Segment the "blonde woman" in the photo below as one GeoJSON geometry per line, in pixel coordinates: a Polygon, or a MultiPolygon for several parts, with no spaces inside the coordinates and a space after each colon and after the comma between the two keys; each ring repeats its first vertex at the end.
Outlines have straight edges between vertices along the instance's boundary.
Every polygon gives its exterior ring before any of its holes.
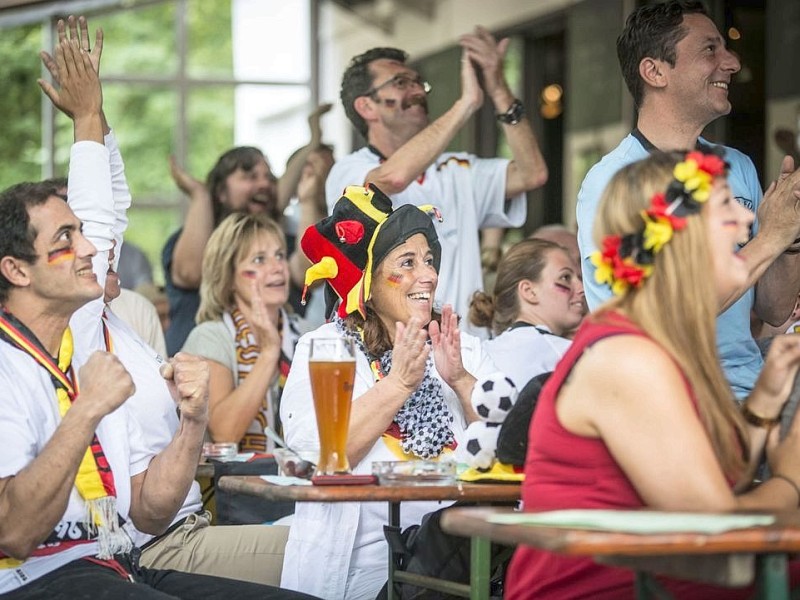
{"type": "MultiPolygon", "coordinates": [[[[605,191],[594,232],[600,251],[593,256],[599,282],[609,284],[617,297],[589,316],[543,389],[530,428],[523,497],[526,511],[579,508],[654,509],[673,511],[794,510],[800,501],[800,424],[793,424],[784,442],[777,443],[777,421],[800,363],[800,336],[777,338],[754,390],[740,410],[722,371],[716,348],[715,317],[725,298],[750,283],[747,261],[735,248],[747,239],[753,215],[733,199],[722,160],[715,155],[693,152],[685,156],[657,154],[619,170],[605,191]],[[752,474],[767,446],[772,478],[751,490],[752,474]]],[[[633,598],[633,572],[599,565],[588,558],[572,558],[522,546],[515,553],[506,581],[507,598],[633,598]]],[[[672,580],[664,582],[675,598],[748,598],[753,590],[716,588],[672,580]]]]}
{"type": "Polygon", "coordinates": [[[469,317],[471,322],[480,327],[490,327],[497,337],[485,342],[484,349],[520,389],[534,376],[553,369],[570,344],[566,335],[576,329],[583,319],[585,312],[583,285],[577,267],[565,248],[552,242],[539,239],[526,239],[512,246],[499,262],[493,296],[480,291],[475,293],[471,303],[469,317]]]}
{"type": "Polygon", "coordinates": [[[279,395],[286,378],[297,341],[304,329],[301,320],[284,309],[288,298],[289,271],[285,238],[281,228],[266,215],[237,213],[226,217],[212,234],[204,253],[200,306],[197,316],[198,324],[190,334],[182,350],[210,359],[209,412],[209,433],[214,442],[238,442],[240,452],[262,452],[271,449],[263,432],[266,425],[279,429],[278,414],[279,395]]]}

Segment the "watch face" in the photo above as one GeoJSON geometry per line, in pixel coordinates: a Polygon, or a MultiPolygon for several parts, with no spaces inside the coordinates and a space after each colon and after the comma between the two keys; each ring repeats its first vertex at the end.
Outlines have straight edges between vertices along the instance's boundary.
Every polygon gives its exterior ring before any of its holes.
{"type": "Polygon", "coordinates": [[[524,115],[524,105],[517,99],[515,99],[508,111],[504,113],[497,115],[497,120],[506,124],[515,124],[519,122],[524,115]]]}

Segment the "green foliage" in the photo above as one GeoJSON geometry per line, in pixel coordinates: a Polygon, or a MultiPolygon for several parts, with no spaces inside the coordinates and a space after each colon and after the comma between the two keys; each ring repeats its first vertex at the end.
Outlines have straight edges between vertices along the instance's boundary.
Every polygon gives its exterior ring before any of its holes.
{"type": "Polygon", "coordinates": [[[188,99],[187,109],[189,154],[187,158],[188,169],[199,179],[204,180],[207,173],[212,168],[220,154],[234,145],[234,89],[227,86],[193,88],[188,99]],[[231,107],[222,111],[221,107],[231,107]]]}
{"type": "Polygon", "coordinates": [[[0,79],[3,91],[0,95],[0,114],[2,118],[2,134],[0,138],[0,190],[20,181],[40,179],[43,154],[41,150],[41,92],[36,80],[40,75],[38,53],[42,46],[41,34],[39,26],[27,26],[3,31],[0,37],[0,79]]]}
{"type": "Polygon", "coordinates": [[[123,75],[127,77],[147,75],[163,77],[176,76],[179,56],[175,35],[176,4],[170,1],[138,8],[126,9],[91,17],[89,23],[92,33],[98,26],[103,29],[107,43],[104,49],[101,68],[101,74],[105,76],[123,75]]]}
{"type": "Polygon", "coordinates": [[[232,17],[231,0],[202,0],[188,3],[188,46],[187,69],[192,76],[216,77],[233,77],[232,17]]]}

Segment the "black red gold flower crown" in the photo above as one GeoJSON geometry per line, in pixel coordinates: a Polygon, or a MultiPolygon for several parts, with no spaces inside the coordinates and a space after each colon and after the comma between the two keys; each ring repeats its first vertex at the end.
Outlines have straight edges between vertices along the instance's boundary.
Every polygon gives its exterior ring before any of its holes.
{"type": "Polygon", "coordinates": [[[648,208],[641,211],[644,226],[641,231],[625,235],[608,235],[603,239],[601,249],[591,254],[591,262],[596,267],[595,279],[598,283],[609,285],[615,295],[622,295],[631,287],[638,288],[652,273],[655,256],[672,238],[675,231],[681,231],[686,225],[686,217],[699,212],[703,203],[709,198],[714,178],[725,174],[727,165],[721,157],[712,151],[695,150],[686,154],[685,159],[674,166],[673,178],[666,191],[653,194],[648,208]]]}

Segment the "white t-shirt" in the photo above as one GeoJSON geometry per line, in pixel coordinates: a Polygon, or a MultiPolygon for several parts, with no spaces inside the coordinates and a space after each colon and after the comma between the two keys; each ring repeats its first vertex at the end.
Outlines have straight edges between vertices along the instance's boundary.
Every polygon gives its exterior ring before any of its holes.
{"type": "MultiPolygon", "coordinates": [[[[53,435],[61,421],[56,392],[48,372],[28,355],[4,342],[0,342],[0,387],[3,391],[3,402],[0,411],[0,438],[3,444],[3,451],[0,455],[0,477],[14,476],[38,456],[53,435]]],[[[145,445],[138,423],[128,412],[126,405],[122,406],[102,419],[96,431],[99,440],[113,473],[117,496],[117,510],[122,519],[127,519],[130,506],[130,478],[146,470],[153,454],[145,445]]],[[[88,542],[51,555],[30,558],[18,567],[0,570],[0,594],[10,591],[81,557],[94,555],[98,550],[96,542],[88,542]]],[[[69,540],[70,524],[84,522],[87,506],[74,487],[65,512],[57,528],[69,540]]],[[[76,376],[82,363],[74,356],[73,369],[76,376]]]]}
{"type": "MultiPolygon", "coordinates": [[[[439,305],[450,303],[461,317],[461,328],[482,338],[488,338],[488,330],[471,325],[466,318],[473,293],[483,288],[480,254],[479,229],[493,227],[519,227],[524,223],[527,212],[524,192],[507,201],[505,195],[507,167],[510,161],[506,159],[482,159],[466,153],[444,153],[417,179],[403,191],[391,196],[394,207],[405,204],[420,205],[431,204],[440,210],[444,222],[434,221],[442,250],[442,256],[436,300],[439,305]]],[[[379,166],[381,158],[369,148],[365,147],[337,161],[329,173],[326,183],[326,198],[329,214],[347,186],[363,185],[368,172],[379,166]]]]}
{"type": "Polygon", "coordinates": [[[543,326],[526,326],[507,329],[497,337],[484,343],[484,349],[501,371],[505,373],[515,384],[519,391],[534,377],[545,372],[552,371],[571,344],[571,340],[549,333],[543,326]]]}

